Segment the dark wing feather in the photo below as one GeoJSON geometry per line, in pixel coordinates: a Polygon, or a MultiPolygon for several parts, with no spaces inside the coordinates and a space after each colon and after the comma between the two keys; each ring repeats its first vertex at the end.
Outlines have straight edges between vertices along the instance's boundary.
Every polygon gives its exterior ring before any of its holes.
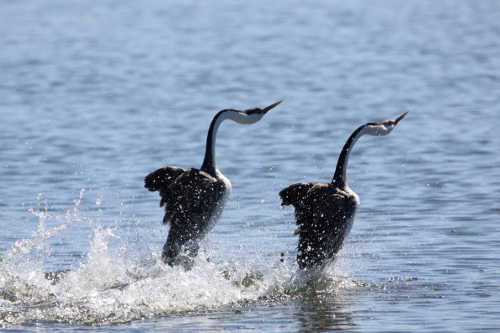
{"type": "Polygon", "coordinates": [[[160,192],[161,199],[160,206],[164,205],[168,199],[169,195],[169,186],[186,170],[173,166],[167,166],[167,167],[159,169],[147,175],[144,179],[145,183],[144,187],[150,191],[156,191],[160,192]]]}
{"type": "Polygon", "coordinates": [[[314,229],[318,228],[323,229],[319,232],[333,232],[334,235],[338,232],[343,232],[342,228],[346,226],[345,222],[349,219],[356,209],[356,201],[352,195],[327,184],[316,184],[308,193],[303,206],[299,211],[301,212],[300,217],[306,217],[299,222],[306,229],[314,229]]]}
{"type": "Polygon", "coordinates": [[[298,263],[301,268],[323,263],[328,259],[333,258],[342,246],[345,238],[351,226],[352,220],[352,215],[356,209],[356,201],[354,197],[348,193],[325,184],[318,184],[309,191],[302,207],[296,209],[296,213],[299,237],[298,252],[298,263]]]}
{"type": "Polygon", "coordinates": [[[150,191],[160,191],[164,188],[169,186],[174,180],[184,172],[184,169],[173,166],[167,166],[167,167],[159,169],[149,174],[145,178],[145,187],[150,191]]]}
{"type": "Polygon", "coordinates": [[[353,197],[346,193],[331,186],[326,185],[324,186],[316,186],[310,191],[305,204],[310,208],[312,219],[318,222],[318,224],[321,220],[324,225],[328,220],[329,227],[335,227],[335,224],[345,220],[353,209],[352,205],[355,205],[353,197]]]}
{"type": "Polygon", "coordinates": [[[303,182],[299,183],[293,184],[287,187],[279,192],[279,194],[282,200],[282,205],[293,205],[296,207],[302,206],[309,190],[314,186],[314,183],[308,183],[303,182]]]}
{"type": "Polygon", "coordinates": [[[189,169],[183,173],[169,186],[168,190],[167,207],[166,206],[167,213],[164,219],[164,223],[169,223],[175,218],[176,221],[189,221],[191,216],[202,216],[209,219],[216,207],[218,202],[222,199],[226,189],[223,182],[203,171],[195,169],[189,169]]]}

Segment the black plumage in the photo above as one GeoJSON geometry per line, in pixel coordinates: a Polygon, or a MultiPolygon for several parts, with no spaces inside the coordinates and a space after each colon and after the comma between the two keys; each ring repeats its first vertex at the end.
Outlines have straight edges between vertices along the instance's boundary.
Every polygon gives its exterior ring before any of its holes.
{"type": "Polygon", "coordinates": [[[173,166],[169,166],[156,170],[145,177],[145,187],[151,191],[159,192],[161,198],[160,206],[165,208],[163,223],[171,226],[162,253],[162,260],[169,265],[182,264],[188,269],[192,263],[192,259],[198,254],[199,242],[211,230],[223,209],[225,200],[231,189],[231,183],[215,166],[215,144],[217,131],[222,122],[227,118],[242,124],[252,124],[258,121],[270,110],[281,102],[277,102],[263,109],[257,108],[242,111],[229,109],[219,111],[212,120],[208,130],[204,160],[200,169],[184,169],[173,166]]]}
{"type": "Polygon", "coordinates": [[[373,123],[368,123],[357,128],[348,139],[343,148],[339,157],[332,182],[328,184],[318,183],[298,183],[288,186],[279,193],[282,200],[282,205],[292,205],[295,209],[295,213],[297,228],[295,232],[299,236],[298,245],[297,261],[299,268],[306,270],[320,268],[334,260],[336,255],[343,245],[344,241],[351,229],[356,211],[359,204],[359,198],[356,193],[351,190],[347,184],[346,172],[350,152],[358,139],[363,135],[382,136],[389,134],[399,121],[405,117],[406,113],[394,119],[373,123]]]}

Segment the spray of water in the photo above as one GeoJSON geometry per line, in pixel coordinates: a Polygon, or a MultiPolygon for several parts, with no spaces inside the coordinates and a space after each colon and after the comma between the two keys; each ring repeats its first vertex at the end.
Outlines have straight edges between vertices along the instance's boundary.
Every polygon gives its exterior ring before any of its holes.
{"type": "Polygon", "coordinates": [[[207,258],[212,254],[207,250],[197,258],[194,266],[189,272],[180,267],[172,267],[162,264],[158,252],[138,258],[128,256],[110,247],[110,239],[117,238],[112,228],[102,226],[92,219],[82,216],[79,207],[86,191],[82,190],[72,209],[61,215],[50,215],[47,209],[31,210],[38,220],[38,225],[31,237],[15,242],[0,260],[0,328],[16,324],[39,321],[92,324],[130,322],[128,321],[188,312],[213,311],[229,307],[238,308],[252,303],[265,302],[283,302],[302,294],[323,292],[334,293],[340,289],[353,287],[353,281],[331,272],[314,279],[297,275],[293,260],[264,266],[251,262],[213,262],[207,258]],[[74,227],[74,223],[83,222],[93,224],[93,233],[86,256],[76,269],[56,272],[44,272],[44,262],[52,255],[48,240],[55,237],[63,230],[74,227]],[[49,221],[61,221],[54,227],[46,227],[49,221]]]}

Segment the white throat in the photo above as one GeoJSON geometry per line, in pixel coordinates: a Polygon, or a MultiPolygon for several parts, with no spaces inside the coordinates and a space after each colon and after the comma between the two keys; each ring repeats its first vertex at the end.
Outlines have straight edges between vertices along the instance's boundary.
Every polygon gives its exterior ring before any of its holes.
{"type": "Polygon", "coordinates": [[[383,136],[388,135],[393,129],[395,126],[395,124],[391,125],[385,125],[382,124],[378,125],[371,125],[367,126],[361,131],[360,135],[383,136]]]}
{"type": "Polygon", "coordinates": [[[215,149],[217,133],[220,126],[224,120],[229,119],[241,124],[251,124],[256,122],[262,118],[263,114],[257,113],[253,113],[249,115],[235,110],[223,110],[216,114],[212,121],[207,138],[207,142],[204,162],[203,162],[202,166],[207,172],[207,170],[214,175],[215,171],[215,149]]]}

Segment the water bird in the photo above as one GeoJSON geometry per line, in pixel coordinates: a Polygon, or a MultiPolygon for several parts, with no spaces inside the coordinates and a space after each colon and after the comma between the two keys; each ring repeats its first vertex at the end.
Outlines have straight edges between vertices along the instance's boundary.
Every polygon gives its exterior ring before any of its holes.
{"type": "Polygon", "coordinates": [[[165,207],[165,214],[162,222],[171,226],[162,251],[162,260],[171,266],[180,264],[187,268],[193,264],[193,258],[197,256],[199,243],[215,224],[223,209],[225,200],[231,190],[231,182],[216,168],[215,159],[215,148],[217,131],[224,120],[229,119],[240,124],[252,124],[257,122],[269,111],[282,102],[279,101],[264,108],[256,108],[245,110],[223,109],[215,115],[210,124],[206,141],[206,147],[204,159],[200,169],[193,168],[185,169],[174,166],[168,166],[157,170],[145,176],[145,188],[151,191],[158,191],[161,198],[160,207],[165,207]]]}
{"type": "Polygon", "coordinates": [[[283,205],[293,205],[295,209],[295,215],[297,227],[295,232],[299,237],[298,243],[297,262],[300,270],[314,270],[323,268],[327,263],[334,261],[336,254],[341,248],[346,237],[351,229],[356,211],[360,203],[358,195],[348,187],[346,173],[350,153],[354,145],[363,135],[378,136],[388,135],[402,119],[408,114],[404,113],[394,119],[367,123],[357,128],[350,136],[343,147],[337,162],[336,169],[332,180],[329,184],[309,182],[302,182],[290,185],[279,192],[283,205]]]}

